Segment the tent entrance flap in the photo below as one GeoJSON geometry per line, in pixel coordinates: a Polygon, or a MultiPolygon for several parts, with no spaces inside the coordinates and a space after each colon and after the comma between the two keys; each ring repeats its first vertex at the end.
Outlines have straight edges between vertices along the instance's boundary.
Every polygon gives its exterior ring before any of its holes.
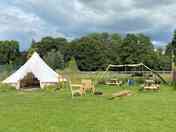
{"type": "Polygon", "coordinates": [[[20,88],[25,88],[23,89],[30,88],[40,88],[40,81],[35,77],[33,73],[29,72],[31,73],[27,73],[27,75],[21,80],[20,81],[20,88]]]}

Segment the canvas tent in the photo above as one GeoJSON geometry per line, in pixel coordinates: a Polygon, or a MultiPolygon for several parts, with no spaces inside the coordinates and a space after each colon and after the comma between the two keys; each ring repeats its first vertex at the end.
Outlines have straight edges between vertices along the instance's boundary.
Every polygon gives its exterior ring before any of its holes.
{"type": "Polygon", "coordinates": [[[46,85],[53,85],[58,83],[58,81],[59,75],[46,64],[39,55],[35,52],[29,60],[18,70],[2,82],[3,83],[9,84],[16,87],[18,89],[20,89],[22,80],[26,77],[29,73],[33,75],[39,83],[39,87],[43,88],[46,85]]]}

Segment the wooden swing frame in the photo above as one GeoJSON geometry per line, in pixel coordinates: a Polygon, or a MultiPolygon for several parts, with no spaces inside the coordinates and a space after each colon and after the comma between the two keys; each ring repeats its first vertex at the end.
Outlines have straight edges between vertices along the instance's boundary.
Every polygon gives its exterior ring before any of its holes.
{"type": "Polygon", "coordinates": [[[104,77],[108,71],[112,68],[114,68],[125,67],[125,71],[126,69],[126,67],[139,67],[142,66],[142,73],[144,68],[151,72],[160,79],[163,83],[168,84],[168,82],[158,73],[150,68],[144,64],[142,63],[138,63],[140,64],[129,64],[119,65],[115,65],[109,64],[106,69],[99,78],[100,79],[104,78],[104,77]]]}

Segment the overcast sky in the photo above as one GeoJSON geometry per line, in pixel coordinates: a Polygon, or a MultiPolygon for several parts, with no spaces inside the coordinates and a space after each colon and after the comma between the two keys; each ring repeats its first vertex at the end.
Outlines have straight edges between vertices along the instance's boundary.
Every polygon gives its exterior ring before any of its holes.
{"type": "Polygon", "coordinates": [[[47,36],[62,37],[66,37],[69,39],[76,38],[91,32],[117,32],[122,34],[131,33],[143,33],[151,37],[152,41],[157,45],[163,45],[167,43],[171,40],[173,30],[176,28],[176,0],[66,0],[0,0],[0,40],[10,39],[14,39],[20,41],[21,46],[21,50],[27,49],[30,45],[32,38],[39,41],[41,37],[47,36]]]}

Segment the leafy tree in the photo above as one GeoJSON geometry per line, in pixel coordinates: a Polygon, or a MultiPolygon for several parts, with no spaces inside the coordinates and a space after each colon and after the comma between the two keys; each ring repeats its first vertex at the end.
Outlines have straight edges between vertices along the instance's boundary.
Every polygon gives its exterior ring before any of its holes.
{"type": "Polygon", "coordinates": [[[123,38],[121,37],[122,36],[116,33],[112,33],[114,34],[110,34],[110,38],[111,38],[110,40],[108,49],[110,49],[106,52],[108,52],[107,54],[108,62],[109,60],[108,64],[118,64],[122,63],[120,61],[120,55],[119,53],[121,52],[121,48],[120,48],[123,42],[123,38]]]}
{"type": "Polygon", "coordinates": [[[171,48],[172,50],[171,51],[172,55],[171,53],[172,57],[172,63],[173,77],[173,81],[176,82],[176,63],[175,65],[176,61],[176,29],[174,32],[173,38],[171,44],[171,48]]]}
{"type": "Polygon", "coordinates": [[[166,55],[169,55],[171,58],[172,53],[172,51],[175,56],[176,54],[176,29],[174,32],[172,41],[166,46],[166,55]]]}
{"type": "Polygon", "coordinates": [[[166,55],[170,56],[171,58],[172,48],[172,43],[168,43],[168,45],[166,47],[166,55]]]}
{"type": "Polygon", "coordinates": [[[24,52],[20,52],[20,54],[13,63],[14,70],[16,70],[22,66],[27,60],[28,59],[27,56],[27,52],[23,51],[24,52]]]}
{"type": "Polygon", "coordinates": [[[8,40],[6,41],[0,41],[0,59],[1,57],[0,62],[1,65],[5,64],[9,64],[14,63],[16,59],[17,59],[20,54],[19,48],[19,44],[18,42],[13,40],[9,41],[8,40]]]}
{"type": "Polygon", "coordinates": [[[103,33],[93,33],[88,35],[88,36],[90,39],[94,39],[100,43],[104,46],[106,58],[106,62],[107,64],[104,65],[113,64],[120,64],[120,57],[119,53],[121,44],[122,46],[123,40],[123,39],[120,34],[115,33],[109,34],[111,33],[106,33],[107,32],[103,33]]]}
{"type": "Polygon", "coordinates": [[[46,55],[46,53],[52,50],[60,51],[64,56],[65,48],[65,44],[66,46],[68,42],[67,41],[65,38],[55,38],[49,37],[45,37],[43,38],[42,39],[42,40],[38,42],[33,41],[31,48],[29,50],[29,56],[35,51],[37,51],[41,56],[42,57],[46,55]]]}
{"type": "Polygon", "coordinates": [[[55,52],[59,51],[63,55],[64,63],[66,63],[70,61],[72,57],[74,57],[78,66],[79,70],[91,71],[100,70],[104,70],[108,64],[121,64],[143,63],[156,70],[166,70],[170,69],[170,60],[171,56],[172,44],[174,41],[167,46],[166,54],[161,54],[161,50],[154,51],[154,47],[149,37],[148,37],[143,34],[128,34],[124,37],[117,33],[107,33],[105,32],[101,33],[92,33],[82,37],[78,39],[74,39],[73,41],[69,42],[64,38],[60,38],[46,37],[42,38],[40,42],[33,41],[31,47],[28,52],[28,57],[36,50],[42,57],[46,58],[49,52],[55,52]]]}
{"type": "Polygon", "coordinates": [[[142,34],[127,34],[127,35],[124,39],[123,43],[120,48],[120,54],[121,62],[124,64],[130,64],[139,63],[144,62],[142,63],[148,64],[148,58],[149,60],[152,56],[150,55],[153,55],[154,51],[153,46],[151,42],[150,38],[149,38],[146,36],[142,34]]]}
{"type": "Polygon", "coordinates": [[[96,40],[88,37],[84,37],[80,39],[76,45],[74,51],[74,56],[77,62],[78,66],[80,70],[92,71],[100,69],[106,67],[105,65],[107,64],[107,59],[105,46],[99,41],[96,40]]]}
{"type": "Polygon", "coordinates": [[[151,68],[152,68],[159,71],[162,70],[170,71],[171,69],[171,62],[169,58],[170,57],[165,54],[163,49],[159,49],[155,50],[155,51],[151,59],[149,60],[153,62],[150,64],[151,68]]]}
{"type": "MultiPolygon", "coordinates": [[[[172,43],[171,41],[172,48],[176,49],[176,31],[175,29],[173,36],[172,43]]],[[[176,50],[174,50],[175,55],[176,54],[176,50]]]]}
{"type": "Polygon", "coordinates": [[[44,59],[48,65],[54,69],[63,69],[64,68],[64,64],[63,55],[59,52],[61,51],[58,51],[52,50],[48,52],[44,57],[44,59]]]}

